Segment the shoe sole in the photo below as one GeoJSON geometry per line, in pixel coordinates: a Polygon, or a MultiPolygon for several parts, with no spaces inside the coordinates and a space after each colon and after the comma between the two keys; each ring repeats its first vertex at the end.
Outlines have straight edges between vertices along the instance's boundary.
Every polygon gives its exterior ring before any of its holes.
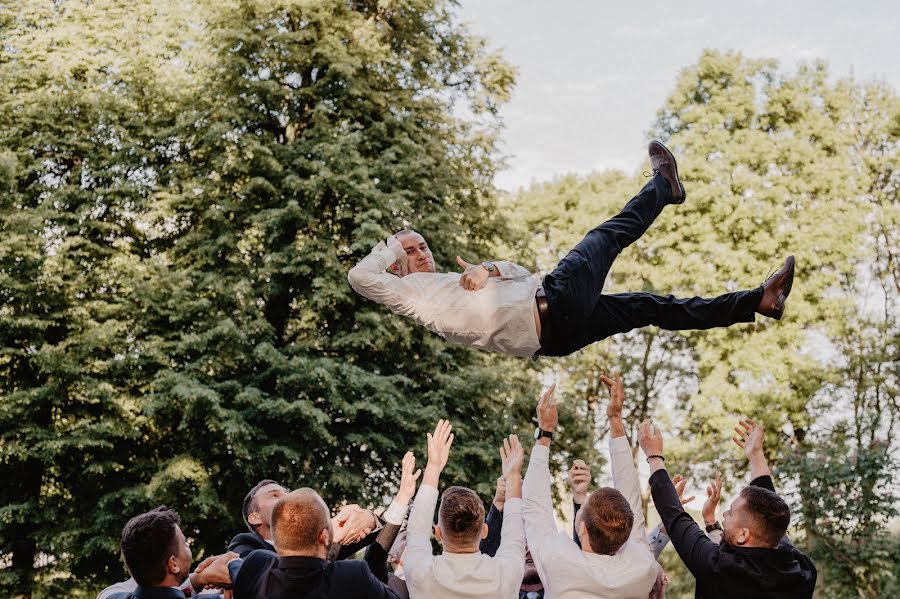
{"type": "Polygon", "coordinates": [[[795,268],[795,260],[793,254],[787,258],[789,272],[788,283],[777,299],[773,313],[773,319],[780,320],[784,314],[785,304],[787,298],[791,292],[795,268]]]}
{"type": "Polygon", "coordinates": [[[686,199],[686,192],[680,180],[680,176],[678,175],[677,162],[675,158],[673,153],[661,142],[657,140],[653,140],[650,144],[657,144],[665,150],[668,155],[672,158],[673,164],[675,168],[675,174],[682,196],[680,200],[673,199],[671,203],[674,204],[682,204],[686,199]]]}

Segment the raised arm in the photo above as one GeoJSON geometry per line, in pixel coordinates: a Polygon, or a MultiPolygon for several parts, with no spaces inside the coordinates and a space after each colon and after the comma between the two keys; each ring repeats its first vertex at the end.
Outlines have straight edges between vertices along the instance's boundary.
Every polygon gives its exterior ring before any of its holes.
{"type": "Polygon", "coordinates": [[[497,480],[495,495],[485,521],[488,527],[488,534],[480,543],[479,548],[482,553],[493,557],[496,553],[501,541],[502,535],[503,509],[505,504],[506,490],[506,482],[504,477],[500,476],[497,480]]]}
{"type": "Polygon", "coordinates": [[[575,459],[568,473],[568,480],[572,494],[573,506],[573,540],[580,549],[581,545],[574,523],[577,521],[577,514],[581,507],[587,500],[588,495],[587,490],[592,479],[587,463],[580,459],[575,459]]]}
{"type": "Polygon", "coordinates": [[[397,237],[392,236],[376,245],[371,252],[348,272],[348,281],[353,289],[368,299],[384,305],[394,312],[404,315],[409,315],[414,311],[418,296],[418,288],[403,277],[404,269],[397,269],[395,275],[385,271],[394,264],[405,266],[406,252],[397,237]]]}
{"type": "MultiPolygon", "coordinates": [[[[739,421],[739,427],[734,427],[737,435],[732,438],[734,442],[743,449],[750,465],[751,473],[751,485],[765,488],[771,491],[776,492],[769,467],[763,451],[764,430],[763,426],[751,419],[739,421]]],[[[788,536],[786,534],[781,540],[780,545],[793,547],[788,536]]]]}
{"type": "Polygon", "coordinates": [[[625,435],[624,425],[621,416],[622,408],[624,401],[624,391],[621,377],[617,372],[613,378],[601,374],[600,380],[609,389],[610,397],[610,402],[607,408],[607,414],[610,430],[610,438],[609,447],[614,487],[626,498],[632,510],[634,517],[633,525],[630,538],[646,544],[647,542],[639,482],[633,456],[625,435]]]}
{"type": "Polygon", "coordinates": [[[525,553],[525,536],[522,518],[522,485],[521,470],[524,460],[524,451],[517,436],[513,434],[503,441],[500,451],[502,462],[503,475],[506,481],[506,500],[504,506],[501,543],[494,557],[503,563],[502,577],[517,587],[524,575],[525,553]]]}
{"type": "Polygon", "coordinates": [[[650,484],[653,501],[672,543],[682,560],[696,578],[712,575],[714,562],[720,548],[708,538],[690,516],[684,511],[677,491],[664,466],[663,443],[661,432],[650,420],[645,420],[640,426],[639,443],[647,458],[651,471],[650,484]]]}
{"type": "MultiPolygon", "coordinates": [[[[542,574],[541,552],[549,537],[555,536],[558,532],[553,510],[551,494],[551,480],[549,468],[549,452],[550,438],[545,436],[536,441],[532,450],[529,464],[523,484],[523,509],[526,540],[535,564],[542,574]]],[[[540,431],[551,432],[555,429],[558,419],[556,401],[553,397],[554,384],[541,397],[537,407],[537,418],[540,431]]]]}
{"type": "Polygon", "coordinates": [[[416,488],[416,482],[421,474],[421,470],[415,470],[415,455],[411,452],[406,452],[401,463],[401,477],[398,492],[387,510],[383,514],[385,525],[373,544],[367,548],[364,559],[367,563],[372,574],[382,582],[387,583],[388,577],[388,554],[401,528],[416,488]]]}
{"type": "Polygon", "coordinates": [[[435,509],[437,503],[439,476],[446,465],[453,440],[452,427],[448,421],[441,420],[437,423],[434,433],[427,433],[428,458],[422,481],[411,510],[408,527],[407,548],[404,560],[404,572],[408,580],[414,580],[420,576],[424,576],[432,559],[432,549],[430,541],[435,509]]]}

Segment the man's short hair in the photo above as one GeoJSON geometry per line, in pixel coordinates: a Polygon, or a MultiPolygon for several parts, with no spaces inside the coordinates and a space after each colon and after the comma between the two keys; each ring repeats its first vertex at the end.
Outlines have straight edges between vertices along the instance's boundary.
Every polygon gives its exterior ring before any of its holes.
{"type": "Polygon", "coordinates": [[[485,515],[484,506],[481,500],[475,492],[465,487],[454,486],[445,490],[442,496],[439,513],[442,537],[454,545],[463,545],[471,543],[480,539],[482,534],[485,515]]]}
{"type": "Polygon", "coordinates": [[[166,577],[168,557],[180,554],[176,532],[176,527],[181,524],[179,516],[164,505],[150,511],[131,518],[122,531],[120,546],[124,561],[131,575],[140,586],[152,586],[161,582],[166,577]]]}
{"type": "Polygon", "coordinates": [[[634,516],[630,505],[622,493],[612,487],[601,487],[591,493],[586,504],[582,509],[583,518],[592,551],[598,554],[613,555],[623,546],[630,536],[634,521],[634,516]]]}
{"type": "Polygon", "coordinates": [[[274,544],[279,550],[298,551],[310,550],[315,548],[321,531],[329,527],[330,517],[328,510],[320,496],[312,488],[301,488],[288,493],[279,500],[274,507],[272,515],[272,531],[274,544]]]}
{"type": "Polygon", "coordinates": [[[242,507],[242,516],[245,524],[251,532],[255,532],[257,525],[254,525],[249,522],[249,515],[250,513],[258,510],[258,505],[256,501],[256,493],[263,487],[270,484],[279,484],[278,482],[270,479],[265,479],[258,482],[247,494],[244,499],[242,507]]]}
{"type": "Polygon", "coordinates": [[[786,502],[776,493],[768,489],[755,486],[750,486],[743,489],[739,495],[745,500],[744,509],[753,522],[754,533],[759,536],[761,541],[771,547],[775,547],[784,536],[790,524],[790,509],[786,502]]]}

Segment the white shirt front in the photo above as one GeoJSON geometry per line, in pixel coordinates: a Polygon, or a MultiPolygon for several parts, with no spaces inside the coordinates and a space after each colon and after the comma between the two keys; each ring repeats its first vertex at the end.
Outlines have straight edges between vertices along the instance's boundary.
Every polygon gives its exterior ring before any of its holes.
{"type": "Polygon", "coordinates": [[[487,279],[485,287],[477,291],[469,291],[459,285],[461,273],[411,273],[401,278],[385,270],[397,260],[405,257],[405,251],[397,239],[391,236],[386,242],[381,242],[349,272],[348,279],[354,290],[366,297],[385,306],[395,313],[406,316],[452,342],[520,357],[532,357],[540,348],[534,317],[535,294],[540,282],[526,269],[513,263],[504,261],[494,262],[501,275],[487,279]]]}
{"type": "Polygon", "coordinates": [[[546,599],[578,599],[599,598],[648,599],[660,569],[645,536],[639,484],[631,452],[624,436],[609,440],[614,485],[627,499],[634,515],[634,525],[629,539],[615,555],[599,555],[582,551],[568,534],[558,530],[553,512],[550,483],[549,460],[549,447],[535,443],[523,485],[523,508],[527,544],[544,585],[546,599]]]}
{"type": "Polygon", "coordinates": [[[484,598],[517,599],[524,573],[525,561],[525,540],[522,519],[522,500],[518,498],[507,499],[504,507],[501,542],[495,556],[491,557],[481,553],[432,555],[431,536],[433,518],[439,490],[429,485],[421,484],[411,510],[408,526],[407,547],[403,565],[404,575],[411,599],[480,599],[484,598]]]}

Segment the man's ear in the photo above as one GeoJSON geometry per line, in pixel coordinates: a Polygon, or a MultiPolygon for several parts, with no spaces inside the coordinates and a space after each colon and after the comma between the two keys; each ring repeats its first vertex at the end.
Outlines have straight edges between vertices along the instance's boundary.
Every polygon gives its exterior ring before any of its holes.
{"type": "Polygon", "coordinates": [[[750,541],[751,533],[749,529],[745,528],[740,528],[734,538],[736,545],[742,546],[746,544],[750,541]]]}
{"type": "Polygon", "coordinates": [[[181,569],[176,555],[172,555],[168,557],[167,566],[167,573],[177,575],[181,573],[181,569]]]}
{"type": "Polygon", "coordinates": [[[441,529],[439,525],[435,525],[434,527],[434,531],[435,537],[437,541],[442,543],[442,538],[441,529]]]}
{"type": "Polygon", "coordinates": [[[488,535],[489,531],[489,527],[485,522],[483,525],[482,535],[482,539],[486,539],[488,535]]]}
{"type": "Polygon", "coordinates": [[[263,522],[258,512],[250,512],[248,515],[248,521],[251,525],[256,526],[263,524],[263,522]]]}
{"type": "Polygon", "coordinates": [[[317,541],[318,545],[329,546],[329,532],[327,528],[323,528],[318,536],[317,541]]]}

